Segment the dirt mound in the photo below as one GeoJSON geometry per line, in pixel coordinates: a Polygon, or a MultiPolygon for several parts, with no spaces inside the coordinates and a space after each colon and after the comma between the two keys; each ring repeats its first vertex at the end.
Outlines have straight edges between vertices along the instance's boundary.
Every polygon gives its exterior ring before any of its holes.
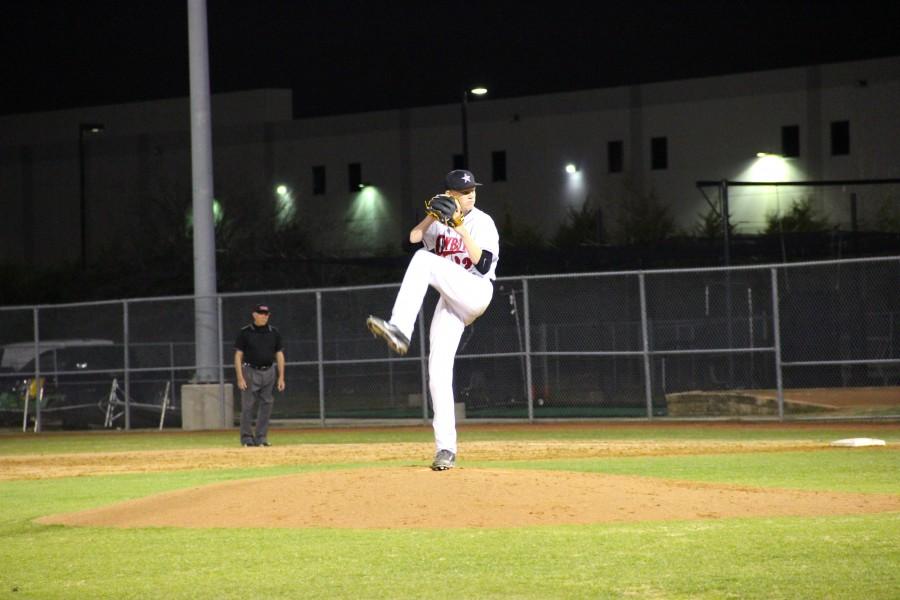
{"type": "Polygon", "coordinates": [[[418,528],[513,527],[538,525],[770,516],[811,516],[900,511],[900,496],[767,489],[576,472],[459,468],[438,474],[419,466],[328,471],[260,479],[233,481],[156,495],[87,511],[41,518],[38,523],[96,527],[281,528],[418,528]]]}

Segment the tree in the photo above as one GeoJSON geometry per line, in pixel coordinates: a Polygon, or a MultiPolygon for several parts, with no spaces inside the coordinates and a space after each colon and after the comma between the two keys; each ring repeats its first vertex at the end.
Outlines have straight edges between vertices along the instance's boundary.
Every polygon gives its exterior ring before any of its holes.
{"type": "Polygon", "coordinates": [[[512,248],[525,250],[526,249],[536,249],[544,246],[544,242],[543,238],[536,228],[530,223],[519,224],[514,222],[508,208],[504,213],[504,218],[500,230],[500,237],[502,245],[512,248]]]}
{"type": "Polygon", "coordinates": [[[769,213],[766,217],[767,226],[764,233],[768,234],[791,233],[806,233],[827,231],[831,226],[826,217],[819,216],[813,207],[811,198],[808,197],[793,204],[787,214],[769,213]]]}
{"type": "MultiPolygon", "coordinates": [[[[696,237],[712,240],[722,238],[723,234],[723,226],[722,211],[715,205],[709,202],[709,207],[705,213],[699,213],[698,216],[700,220],[694,227],[694,233],[696,237]]],[[[729,219],[728,228],[729,236],[733,236],[736,228],[734,222],[729,219]]]]}
{"type": "Polygon", "coordinates": [[[654,192],[648,194],[632,194],[627,197],[623,205],[618,224],[621,240],[624,244],[635,245],[652,244],[666,239],[674,235],[676,231],[673,217],[669,213],[669,207],[660,203],[654,192]]]}
{"type": "Polygon", "coordinates": [[[886,198],[882,200],[876,211],[876,223],[874,229],[885,232],[896,233],[900,233],[900,210],[897,199],[886,198]]]}
{"type": "Polygon", "coordinates": [[[587,197],[579,210],[569,207],[565,221],[561,224],[553,238],[552,243],[556,248],[570,248],[589,245],[595,246],[601,244],[605,238],[602,223],[602,213],[599,207],[591,207],[590,197],[587,197]]]}

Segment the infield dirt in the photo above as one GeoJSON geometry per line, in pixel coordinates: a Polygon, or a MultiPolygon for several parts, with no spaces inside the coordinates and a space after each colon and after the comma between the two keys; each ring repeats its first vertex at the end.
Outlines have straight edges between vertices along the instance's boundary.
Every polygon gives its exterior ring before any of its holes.
{"type": "MultiPolygon", "coordinates": [[[[762,488],[604,474],[524,469],[467,467],[464,461],[529,460],[556,458],[687,455],[808,450],[833,451],[825,443],[808,441],[623,441],[467,441],[458,468],[437,474],[426,468],[433,448],[427,443],[301,444],[280,447],[8,456],[0,457],[0,479],[33,479],[145,472],[322,464],[345,465],[338,469],[220,483],[166,493],[76,513],[41,518],[39,523],[109,527],[415,528],[490,527],[743,517],[810,516],[900,511],[900,495],[821,492],[762,488]],[[347,466],[361,463],[368,465],[360,469],[347,466]]],[[[890,445],[882,451],[897,451],[890,445]]]]}

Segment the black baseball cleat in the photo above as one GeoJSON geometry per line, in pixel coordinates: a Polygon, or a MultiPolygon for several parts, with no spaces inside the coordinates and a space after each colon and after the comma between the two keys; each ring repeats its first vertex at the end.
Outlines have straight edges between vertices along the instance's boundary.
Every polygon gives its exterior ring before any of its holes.
{"type": "Polygon", "coordinates": [[[268,441],[259,441],[257,444],[257,446],[268,447],[272,446],[271,445],[268,441]]]}
{"type": "Polygon", "coordinates": [[[373,316],[369,316],[366,322],[368,328],[376,337],[380,337],[386,342],[390,349],[402,356],[407,353],[409,345],[409,340],[397,327],[388,321],[373,316]]]}
{"type": "Polygon", "coordinates": [[[455,454],[449,450],[442,449],[437,451],[433,462],[430,467],[434,471],[442,471],[452,469],[455,465],[455,454]]]}
{"type": "Polygon", "coordinates": [[[256,441],[249,440],[251,441],[242,441],[242,447],[254,447],[258,445],[254,442],[256,441]]]}

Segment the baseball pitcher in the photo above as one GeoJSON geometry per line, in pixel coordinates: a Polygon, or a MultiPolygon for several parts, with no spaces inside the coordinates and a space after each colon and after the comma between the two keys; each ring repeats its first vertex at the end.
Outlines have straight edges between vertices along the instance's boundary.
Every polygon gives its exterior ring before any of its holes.
{"type": "Polygon", "coordinates": [[[441,294],[430,325],[429,386],[434,415],[433,423],[436,451],[431,468],[437,472],[455,467],[457,444],[453,389],[453,372],[455,356],[464,328],[476,320],[487,308],[492,298],[496,267],[499,256],[499,235],[492,217],[475,207],[477,182],[469,170],[453,170],[445,176],[445,192],[425,201],[426,217],[410,231],[409,239],[412,244],[422,243],[424,247],[415,253],[406,271],[389,322],[370,315],[366,325],[374,335],[383,339],[392,350],[401,355],[406,355],[416,320],[429,285],[441,294]]]}

